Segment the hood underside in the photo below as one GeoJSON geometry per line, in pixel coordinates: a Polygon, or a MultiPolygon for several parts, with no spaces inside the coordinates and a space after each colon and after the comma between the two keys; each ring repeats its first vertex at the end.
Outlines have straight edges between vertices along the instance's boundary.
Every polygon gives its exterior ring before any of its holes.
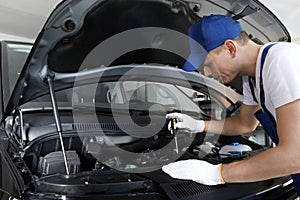
{"type": "Polygon", "coordinates": [[[68,0],[61,3],[51,14],[39,35],[25,64],[8,104],[6,111],[6,116],[21,104],[48,93],[47,77],[51,78],[54,83],[54,90],[70,87],[70,83],[63,85],[55,84],[58,76],[60,80],[65,76],[69,78],[71,76],[76,77],[78,71],[86,71],[100,67],[108,67],[127,64],[156,63],[166,65],[182,67],[189,54],[189,46],[187,34],[188,27],[204,15],[215,14],[226,14],[239,20],[244,30],[248,32],[256,42],[261,43],[272,41],[290,41],[290,37],[286,29],[276,17],[258,1],[230,0],[223,1],[200,0],[196,1],[182,0],[175,1],[167,0],[68,0]]]}

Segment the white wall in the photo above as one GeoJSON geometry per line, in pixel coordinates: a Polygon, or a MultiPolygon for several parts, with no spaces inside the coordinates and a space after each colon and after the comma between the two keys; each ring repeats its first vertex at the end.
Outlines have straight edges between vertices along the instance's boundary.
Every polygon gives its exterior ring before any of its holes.
{"type": "Polygon", "coordinates": [[[48,16],[60,0],[0,0],[0,32],[3,35],[0,35],[0,39],[2,39],[1,36],[14,35],[20,38],[24,38],[35,39],[40,31],[48,16]]]}
{"type": "Polygon", "coordinates": [[[288,0],[284,1],[276,0],[261,0],[261,1],[267,8],[273,12],[286,27],[290,33],[292,38],[292,42],[294,42],[300,44],[300,27],[299,23],[300,19],[300,1],[298,0],[288,0]]]}

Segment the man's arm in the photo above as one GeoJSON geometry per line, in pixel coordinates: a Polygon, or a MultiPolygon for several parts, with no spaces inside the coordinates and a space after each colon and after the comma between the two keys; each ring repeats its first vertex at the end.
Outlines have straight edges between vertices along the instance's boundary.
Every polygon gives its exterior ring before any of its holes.
{"type": "Polygon", "coordinates": [[[226,118],[225,120],[217,121],[211,120],[213,121],[205,121],[205,131],[208,132],[230,136],[243,134],[248,133],[254,130],[258,124],[258,122],[254,115],[254,114],[259,108],[259,106],[251,106],[243,104],[242,104],[241,108],[240,113],[232,117],[226,118]]]}
{"type": "Polygon", "coordinates": [[[300,173],[300,104],[300,99],[280,107],[276,109],[277,123],[277,129],[280,142],[276,147],[267,150],[247,160],[232,163],[223,165],[222,174],[225,182],[247,182],[256,181],[298,173],[300,173]]]}

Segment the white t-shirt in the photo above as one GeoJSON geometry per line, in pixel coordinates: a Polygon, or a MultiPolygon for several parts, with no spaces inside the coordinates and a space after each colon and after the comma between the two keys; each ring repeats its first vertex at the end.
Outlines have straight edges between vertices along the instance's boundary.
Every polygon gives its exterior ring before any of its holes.
{"type": "MultiPolygon", "coordinates": [[[[300,98],[300,45],[284,42],[280,42],[270,48],[266,57],[263,69],[262,76],[263,85],[265,96],[265,103],[266,107],[276,120],[276,114],[275,109],[283,105],[287,104],[300,98]]],[[[252,95],[251,91],[249,86],[248,77],[243,77],[243,91],[244,99],[243,103],[247,105],[260,105],[260,88],[259,84],[260,80],[261,56],[264,48],[270,43],[263,46],[260,50],[257,60],[256,67],[256,75],[255,79],[254,92],[257,100],[259,104],[254,101],[252,95]]]]}

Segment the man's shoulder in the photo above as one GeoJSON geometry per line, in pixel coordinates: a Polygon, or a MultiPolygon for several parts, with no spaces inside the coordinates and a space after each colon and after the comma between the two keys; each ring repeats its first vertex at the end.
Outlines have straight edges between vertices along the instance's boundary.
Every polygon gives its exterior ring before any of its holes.
{"type": "Polygon", "coordinates": [[[300,53],[300,45],[294,43],[286,42],[276,42],[274,46],[271,48],[270,53],[274,52],[279,53],[300,53]]]}
{"type": "Polygon", "coordinates": [[[300,61],[300,45],[294,43],[284,42],[277,42],[276,45],[272,46],[269,51],[267,55],[266,60],[271,60],[276,61],[274,60],[278,61],[272,64],[278,63],[277,62],[282,64],[283,63],[287,62],[288,63],[295,62],[299,63],[300,61]]]}

